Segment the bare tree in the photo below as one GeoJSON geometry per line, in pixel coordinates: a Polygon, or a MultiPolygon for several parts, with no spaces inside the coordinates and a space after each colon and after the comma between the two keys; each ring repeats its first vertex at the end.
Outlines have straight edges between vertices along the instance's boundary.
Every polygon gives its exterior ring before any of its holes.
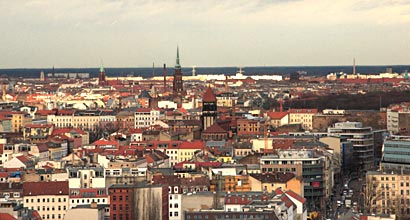
{"type": "Polygon", "coordinates": [[[381,199],[382,198],[382,194],[380,186],[380,182],[374,177],[367,175],[366,178],[366,186],[364,189],[364,207],[365,213],[375,213],[378,209],[377,205],[377,201],[381,199]]]}

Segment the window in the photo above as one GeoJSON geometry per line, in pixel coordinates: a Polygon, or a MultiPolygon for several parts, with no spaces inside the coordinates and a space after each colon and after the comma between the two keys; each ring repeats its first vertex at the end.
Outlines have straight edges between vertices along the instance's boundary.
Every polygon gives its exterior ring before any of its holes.
{"type": "Polygon", "coordinates": [[[178,212],[174,212],[174,216],[177,217],[178,216],[178,212]]]}
{"type": "Polygon", "coordinates": [[[171,211],[170,213],[169,211],[169,216],[172,217],[173,216],[171,211]]]}

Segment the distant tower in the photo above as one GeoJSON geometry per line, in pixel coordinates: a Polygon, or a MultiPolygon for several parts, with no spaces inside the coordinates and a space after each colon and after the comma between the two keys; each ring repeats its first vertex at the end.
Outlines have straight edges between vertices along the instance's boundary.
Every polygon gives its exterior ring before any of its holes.
{"type": "Polygon", "coordinates": [[[177,47],[177,51],[176,64],[174,70],[173,89],[173,93],[174,97],[182,98],[181,97],[181,96],[183,92],[183,84],[182,73],[179,56],[179,47],[177,47]]]}
{"type": "Polygon", "coordinates": [[[357,76],[356,75],[356,67],[355,58],[353,58],[353,75],[357,76]]]}
{"type": "Polygon", "coordinates": [[[156,76],[155,75],[155,65],[153,61],[152,70],[152,77],[156,76]]]}
{"type": "Polygon", "coordinates": [[[203,96],[202,105],[202,117],[201,115],[202,126],[203,130],[205,130],[216,122],[217,116],[217,100],[211,88],[209,87],[208,87],[205,92],[203,96]]]}
{"type": "Polygon", "coordinates": [[[164,94],[167,90],[166,87],[166,77],[167,73],[166,72],[166,64],[164,64],[163,70],[164,74],[163,85],[164,88],[163,89],[164,94]]]}
{"type": "Polygon", "coordinates": [[[106,85],[106,79],[105,70],[103,66],[103,63],[101,62],[100,70],[99,75],[98,84],[101,86],[106,85]]]}
{"type": "Polygon", "coordinates": [[[45,81],[45,76],[44,71],[41,71],[40,74],[40,81],[45,81]]]}
{"type": "Polygon", "coordinates": [[[52,71],[52,78],[55,78],[55,69],[53,64],[52,71]]]}
{"type": "Polygon", "coordinates": [[[195,76],[196,74],[196,68],[195,70],[196,66],[193,66],[192,69],[192,76],[195,76]]]}

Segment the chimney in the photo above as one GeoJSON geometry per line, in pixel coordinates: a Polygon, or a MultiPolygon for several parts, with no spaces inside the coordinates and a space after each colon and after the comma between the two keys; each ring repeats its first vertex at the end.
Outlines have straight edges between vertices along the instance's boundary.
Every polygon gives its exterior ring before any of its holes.
{"type": "Polygon", "coordinates": [[[97,207],[97,203],[96,202],[92,202],[90,205],[90,206],[92,209],[96,209],[97,207]]]}

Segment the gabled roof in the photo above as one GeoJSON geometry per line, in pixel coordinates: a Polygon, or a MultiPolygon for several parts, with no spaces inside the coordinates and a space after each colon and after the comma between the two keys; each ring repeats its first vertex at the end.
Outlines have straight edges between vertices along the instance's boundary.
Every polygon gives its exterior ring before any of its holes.
{"type": "Polygon", "coordinates": [[[215,96],[215,95],[210,87],[207,87],[207,88],[203,96],[203,102],[216,102],[217,100],[215,96]]]}
{"type": "Polygon", "coordinates": [[[287,208],[289,208],[293,206],[296,207],[296,206],[291,200],[291,199],[286,196],[282,196],[281,199],[285,204],[287,208]]]}
{"type": "Polygon", "coordinates": [[[285,117],[287,114],[288,116],[288,112],[269,112],[267,113],[269,118],[274,119],[281,119],[285,117]]]}
{"type": "Polygon", "coordinates": [[[291,197],[295,199],[303,204],[306,202],[306,199],[301,196],[293,191],[292,190],[288,190],[287,192],[286,190],[286,195],[291,197]]]}
{"type": "Polygon", "coordinates": [[[213,124],[205,130],[204,129],[203,133],[227,133],[227,131],[226,131],[216,123],[213,124]]]}

